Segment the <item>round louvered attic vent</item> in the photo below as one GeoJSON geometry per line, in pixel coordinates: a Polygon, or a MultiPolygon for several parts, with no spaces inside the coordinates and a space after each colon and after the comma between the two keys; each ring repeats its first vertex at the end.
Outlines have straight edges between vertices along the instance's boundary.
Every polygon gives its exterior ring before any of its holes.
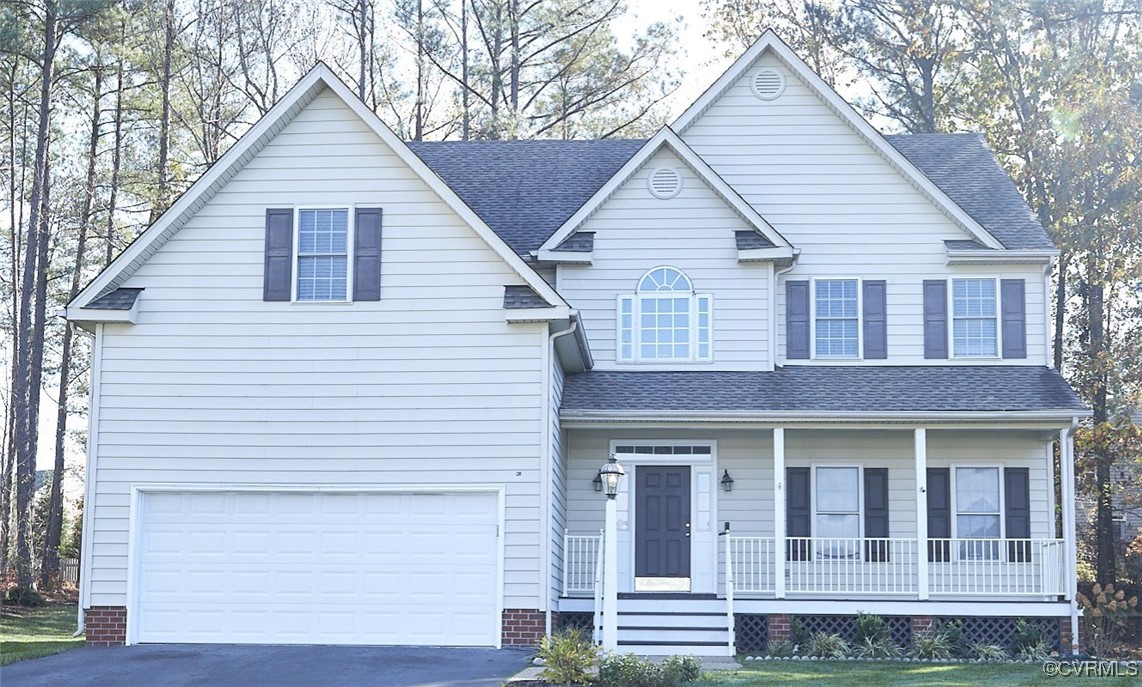
{"type": "Polygon", "coordinates": [[[650,175],[648,183],[651,193],[656,197],[662,199],[667,199],[672,198],[678,194],[682,187],[682,178],[678,171],[672,168],[667,167],[663,167],[654,170],[650,175]]]}
{"type": "Polygon", "coordinates": [[[752,88],[755,95],[762,100],[773,100],[779,97],[784,91],[786,84],[785,78],[777,69],[766,68],[759,71],[754,77],[752,83],[752,88]]]}

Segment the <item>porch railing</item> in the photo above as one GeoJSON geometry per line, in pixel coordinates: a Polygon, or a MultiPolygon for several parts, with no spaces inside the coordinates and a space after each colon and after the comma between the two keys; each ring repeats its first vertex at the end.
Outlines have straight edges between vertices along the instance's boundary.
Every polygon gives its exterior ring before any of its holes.
{"type": "Polygon", "coordinates": [[[563,573],[563,596],[591,596],[596,589],[596,573],[602,558],[602,533],[589,535],[571,534],[567,533],[564,538],[563,573]]]}
{"type": "MultiPolygon", "coordinates": [[[[1057,596],[1065,593],[1065,547],[1062,539],[909,539],[905,538],[863,539],[795,537],[786,539],[785,590],[790,595],[832,598],[861,595],[918,597],[920,592],[919,557],[924,554],[929,559],[927,587],[929,595],[988,596],[1057,596]]],[[[775,591],[776,565],[775,540],[771,537],[727,535],[724,580],[733,594],[770,596],[775,591]]]]}

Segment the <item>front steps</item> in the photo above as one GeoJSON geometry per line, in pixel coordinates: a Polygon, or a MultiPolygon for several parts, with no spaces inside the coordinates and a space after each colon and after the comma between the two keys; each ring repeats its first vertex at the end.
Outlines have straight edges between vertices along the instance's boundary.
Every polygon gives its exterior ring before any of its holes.
{"type": "Polygon", "coordinates": [[[705,656],[731,656],[730,633],[726,611],[726,601],[713,595],[685,594],[621,594],[618,601],[618,649],[620,653],[633,653],[646,656],[686,655],[705,656]]]}

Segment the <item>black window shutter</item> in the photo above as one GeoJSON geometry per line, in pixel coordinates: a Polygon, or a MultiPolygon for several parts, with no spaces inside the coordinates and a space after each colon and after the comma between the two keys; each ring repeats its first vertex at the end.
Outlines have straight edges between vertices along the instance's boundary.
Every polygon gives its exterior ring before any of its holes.
{"type": "Polygon", "coordinates": [[[864,359],[887,359],[886,300],[886,282],[882,280],[865,280],[863,284],[863,311],[864,359]]]}
{"type": "Polygon", "coordinates": [[[786,358],[791,359],[810,359],[810,296],[809,281],[786,281],[786,315],[787,349],[786,358]]]}
{"type": "Polygon", "coordinates": [[[1002,279],[1001,284],[1002,340],[1002,358],[1023,359],[1027,357],[1026,344],[1025,281],[1021,279],[1002,279]]]}
{"type": "Polygon", "coordinates": [[[889,513],[888,468],[864,468],[865,539],[878,541],[866,541],[866,560],[870,562],[886,562],[890,560],[889,545],[889,513]]]}
{"type": "Polygon", "coordinates": [[[925,359],[948,359],[947,284],[946,280],[924,280],[923,285],[924,350],[925,359]]]}
{"type": "Polygon", "coordinates": [[[354,275],[353,301],[380,301],[381,236],[382,222],[382,210],[378,208],[357,208],[355,218],[354,275]]]}
{"type": "MultiPolygon", "coordinates": [[[[928,468],[927,474],[926,494],[927,498],[928,538],[948,540],[951,536],[951,517],[950,468],[928,468]]],[[[930,541],[928,555],[931,562],[946,562],[950,560],[950,547],[948,541],[930,541]]]]}
{"type": "Polygon", "coordinates": [[[290,301],[292,296],[293,234],[293,209],[266,209],[266,226],[263,301],[290,301]]]}
{"type": "Polygon", "coordinates": [[[1030,531],[1030,493],[1028,468],[1005,468],[1004,473],[1005,495],[1005,526],[1007,539],[1028,540],[1026,541],[1012,541],[1008,543],[1008,562],[1031,562],[1030,531]]]}
{"type": "MultiPolygon", "coordinates": [[[[806,538],[811,536],[811,514],[810,467],[791,467],[786,469],[786,533],[788,537],[802,537],[806,538]]],[[[810,544],[806,539],[788,542],[787,559],[791,561],[809,561],[810,544]]]]}

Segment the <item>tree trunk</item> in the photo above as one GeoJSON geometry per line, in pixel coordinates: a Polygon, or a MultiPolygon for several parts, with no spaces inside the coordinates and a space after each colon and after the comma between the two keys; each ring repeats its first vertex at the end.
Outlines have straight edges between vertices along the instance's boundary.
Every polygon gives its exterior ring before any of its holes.
{"type": "Polygon", "coordinates": [[[104,266],[109,265],[114,258],[116,243],[116,224],[115,220],[121,163],[123,106],[123,75],[124,69],[123,62],[120,58],[117,65],[115,109],[113,128],[112,164],[110,177],[107,218],[107,229],[104,266]]]}
{"type": "Polygon", "coordinates": [[[1062,372],[1064,356],[1064,337],[1067,293],[1066,295],[1066,279],[1071,257],[1069,252],[1063,252],[1059,261],[1056,288],[1056,303],[1054,315],[1053,354],[1053,364],[1056,370],[1062,372]]]}
{"type": "Polygon", "coordinates": [[[461,35],[461,52],[462,56],[461,77],[463,83],[461,88],[462,108],[462,140],[467,141],[470,137],[471,128],[470,117],[470,102],[469,61],[468,28],[468,0],[461,0],[461,13],[460,17],[461,35]]]}
{"type": "MultiPolygon", "coordinates": [[[[68,414],[69,387],[71,382],[71,373],[73,338],[72,328],[69,324],[64,328],[61,350],[59,393],[56,423],[53,476],[49,500],[47,529],[40,573],[41,588],[49,588],[58,584],[60,559],[59,550],[62,536],[63,512],[62,484],[65,466],[65,450],[68,414]]],[[[94,71],[93,100],[84,195],[75,253],[75,258],[68,298],[69,303],[80,291],[88,232],[92,217],[92,209],[95,193],[96,166],[100,133],[100,108],[102,96],[102,68],[98,64],[94,71]]]]}
{"type": "Polygon", "coordinates": [[[168,174],[170,138],[171,112],[172,63],[175,33],[175,0],[167,0],[164,10],[164,45],[162,58],[160,84],[161,102],[158,148],[158,194],[150,215],[150,222],[153,223],[168,207],[170,195],[170,179],[168,174]]]}
{"type": "MultiPolygon", "coordinates": [[[[1095,524],[1096,538],[1096,577],[1099,584],[1115,583],[1117,552],[1113,515],[1113,485],[1112,480],[1113,454],[1096,441],[1094,446],[1096,469],[1095,473],[1097,497],[1095,524]]],[[[1096,428],[1107,422],[1109,416],[1107,378],[1102,359],[1107,349],[1104,316],[1105,286],[1100,283],[1089,283],[1087,287],[1087,303],[1090,338],[1090,359],[1095,369],[1092,399],[1093,423],[1096,428]]],[[[1088,269],[1088,275],[1094,274],[1093,269],[1088,269]]]]}
{"type": "Polygon", "coordinates": [[[426,69],[425,22],[423,8],[423,0],[417,0],[416,52],[416,74],[417,88],[415,106],[413,140],[419,141],[423,140],[425,113],[424,115],[426,92],[426,69]]]}
{"type": "Polygon", "coordinates": [[[30,510],[34,489],[36,451],[38,438],[39,380],[42,373],[42,327],[36,332],[35,313],[44,307],[36,302],[36,296],[46,288],[46,264],[40,260],[46,253],[47,238],[43,219],[46,207],[49,120],[51,108],[53,69],[56,46],[56,4],[54,0],[47,0],[44,5],[43,46],[40,75],[41,85],[38,109],[38,128],[31,197],[29,205],[28,238],[24,247],[24,270],[21,281],[16,358],[16,373],[13,386],[15,426],[16,539],[17,579],[20,585],[31,585],[33,580],[29,548],[30,510]]]}

